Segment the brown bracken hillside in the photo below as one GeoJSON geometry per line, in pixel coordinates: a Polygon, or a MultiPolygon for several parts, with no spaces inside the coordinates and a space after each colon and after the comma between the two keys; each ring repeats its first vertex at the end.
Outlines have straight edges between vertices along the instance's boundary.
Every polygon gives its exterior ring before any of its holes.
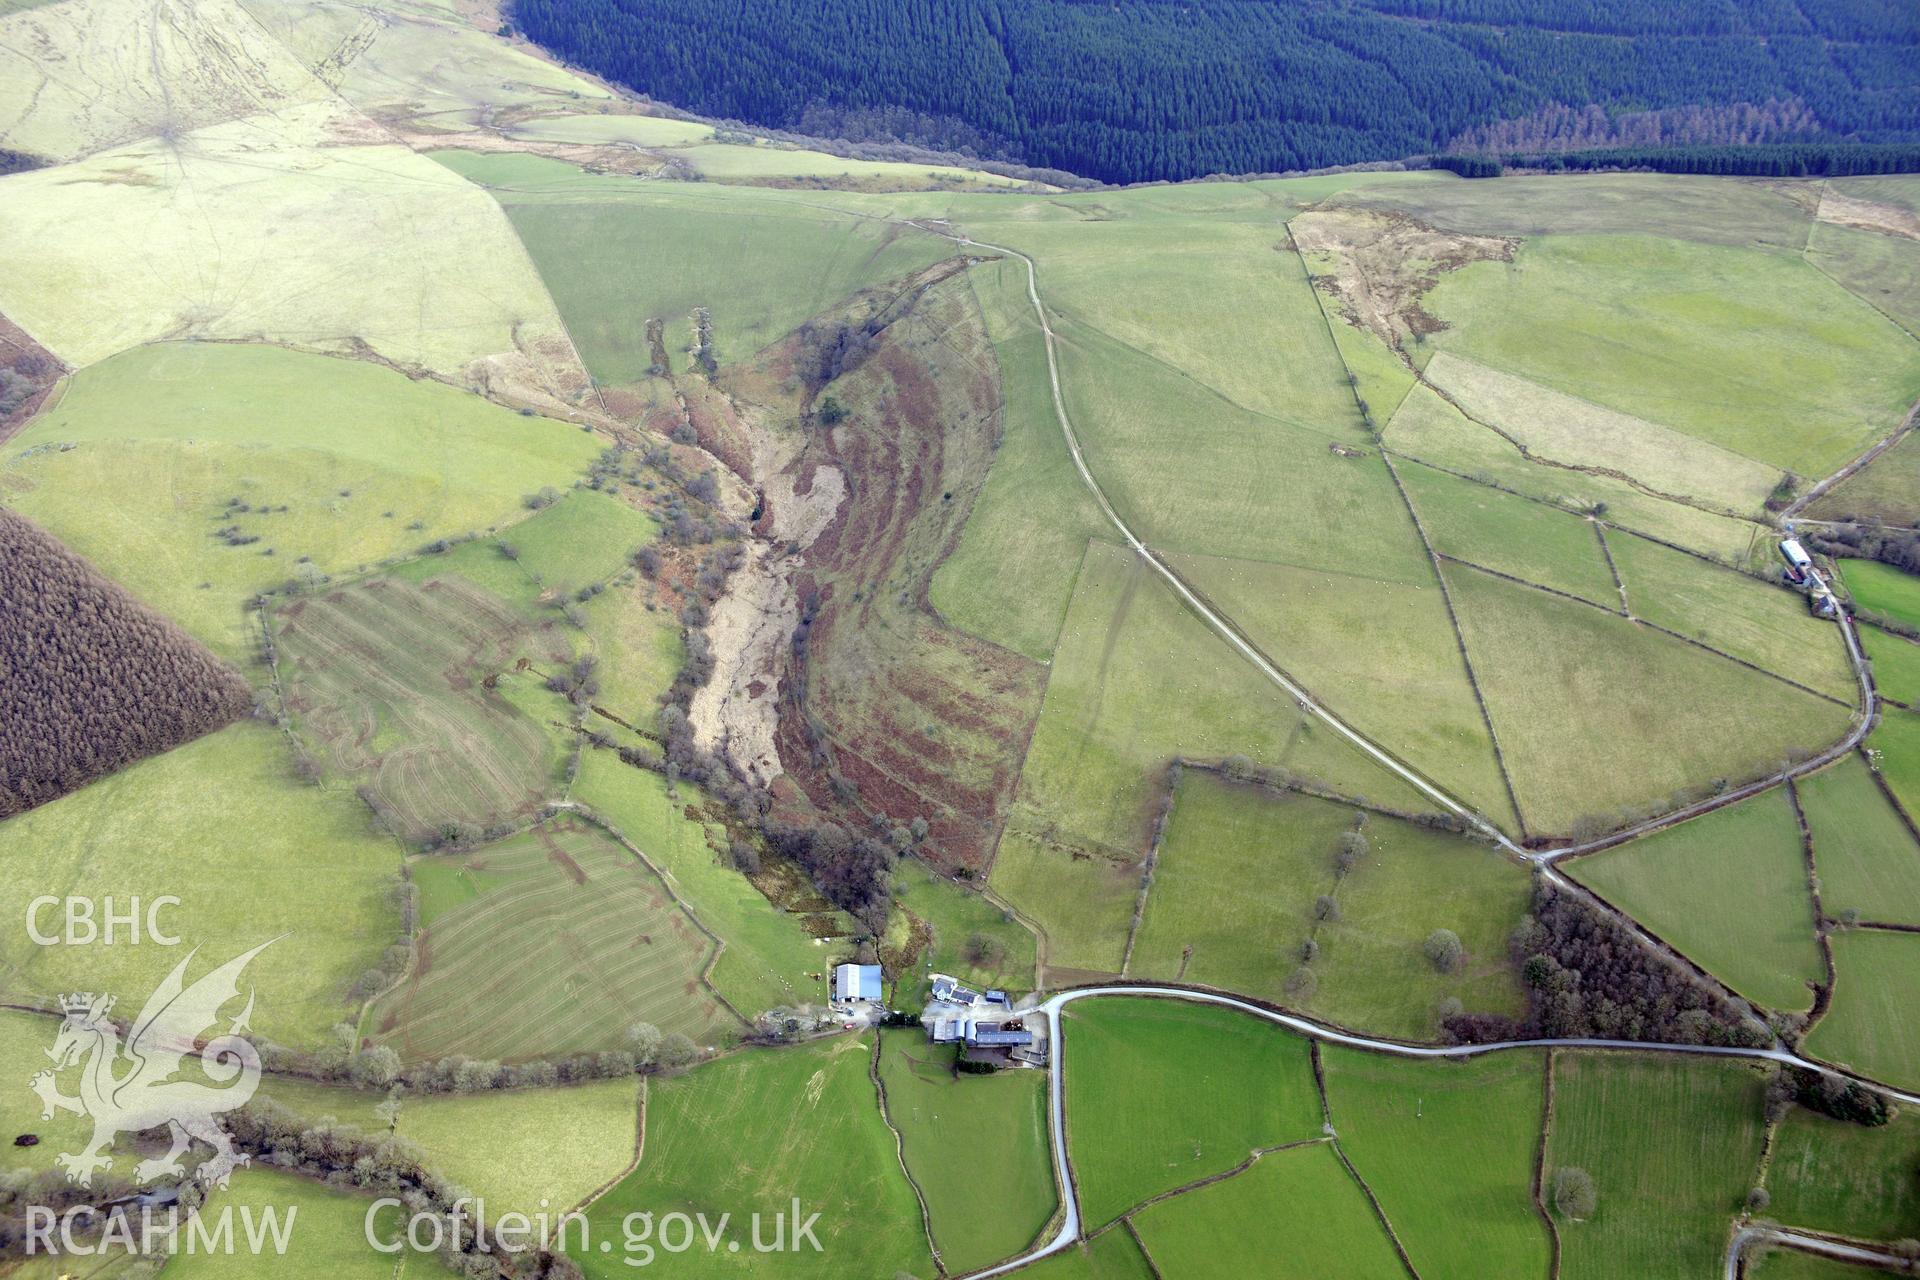
{"type": "Polygon", "coordinates": [[[173,625],[94,572],[86,563],[32,523],[0,509],[0,819],[41,804],[140,759],[197,738],[246,714],[252,700],[245,680],[173,625]]]}

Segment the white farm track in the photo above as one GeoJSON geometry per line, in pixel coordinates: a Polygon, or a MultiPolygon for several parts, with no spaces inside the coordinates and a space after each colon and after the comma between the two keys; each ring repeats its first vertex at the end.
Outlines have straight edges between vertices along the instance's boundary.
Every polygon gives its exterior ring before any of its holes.
{"type": "MultiPolygon", "coordinates": [[[[1767,777],[1586,842],[1550,850],[1527,850],[1514,842],[1490,820],[1342,720],[1258,649],[1231,620],[1206,603],[1123,519],[1088,466],[1065,403],[1053,330],[1038,288],[1036,262],[1018,249],[973,239],[940,220],[912,224],[960,245],[1000,253],[1024,264],[1028,296],[1043,335],[1055,415],[1080,480],[1126,545],[1163,579],[1203,622],[1277,687],[1362,752],[1512,856],[1536,866],[1549,881],[1606,909],[1648,944],[1672,956],[1672,950],[1561,874],[1556,862],[1611,847],[1735,803],[1822,768],[1855,749],[1871,729],[1879,712],[1878,697],[1851,619],[1843,614],[1838,623],[1859,685],[1861,701],[1848,733],[1822,752],[1767,777]]],[[[1016,1259],[968,1274],[976,1280],[1017,1271],[1080,1240],[1083,1226],[1067,1153],[1063,1100],[1064,1041],[1060,1011],[1074,1000],[1105,994],[1188,1000],[1236,1009],[1316,1040],[1408,1058],[1447,1059],[1520,1049],[1556,1047],[1653,1052],[1769,1061],[1858,1082],[1909,1105],[1920,1105],[1920,1096],[1802,1057],[1777,1042],[1763,1049],[1597,1039],[1539,1039],[1452,1046],[1418,1045],[1369,1037],[1216,993],[1149,985],[1117,985],[1074,989],[1054,995],[1040,1007],[1050,1031],[1049,1118],[1054,1170],[1061,1207],[1060,1226],[1048,1241],[1016,1259]]],[[[1732,1236],[1726,1255],[1726,1277],[1734,1280],[1749,1249],[1771,1245],[1881,1266],[1901,1265],[1898,1256],[1867,1243],[1836,1240],[1804,1232],[1758,1224],[1741,1226],[1732,1236]]],[[[1914,423],[1911,415],[1896,434],[1816,488],[1821,492],[1862,467],[1914,423]]]]}

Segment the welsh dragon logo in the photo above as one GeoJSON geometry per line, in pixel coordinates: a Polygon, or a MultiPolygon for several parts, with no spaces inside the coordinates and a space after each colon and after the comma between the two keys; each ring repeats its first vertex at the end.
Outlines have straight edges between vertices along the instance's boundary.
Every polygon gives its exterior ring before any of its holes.
{"type": "Polygon", "coordinates": [[[27,1086],[41,1099],[43,1120],[62,1109],[94,1120],[94,1134],[84,1150],[55,1157],[70,1182],[90,1188],[95,1172],[113,1166],[108,1152],[118,1134],[167,1127],[172,1148],[162,1157],[137,1163],[133,1177],[140,1184],[184,1172],[180,1160],[196,1138],[214,1150],[196,1173],[205,1184],[225,1188],[233,1169],[249,1162],[214,1118],[244,1105],[256,1091],[262,1066],[255,1047],[241,1035],[254,1008],[251,989],[245,1006],[222,1034],[202,1042],[199,1035],[216,1024],[222,1007],[238,997],[241,971],[273,940],[240,955],[187,985],[184,976],[195,951],[180,962],[147,1000],[123,1043],[110,1015],[115,999],[86,992],[61,998],[64,1020],[49,1056],[55,1067],[35,1073],[27,1086]],[[184,1058],[195,1054],[212,1086],[189,1079],[175,1079],[184,1058]],[[78,1097],[62,1095],[55,1077],[75,1065],[81,1069],[78,1097]]]}

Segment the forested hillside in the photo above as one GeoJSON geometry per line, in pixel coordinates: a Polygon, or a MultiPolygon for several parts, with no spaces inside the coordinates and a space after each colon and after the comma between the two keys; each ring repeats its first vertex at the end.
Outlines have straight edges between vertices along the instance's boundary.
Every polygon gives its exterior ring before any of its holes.
{"type": "Polygon", "coordinates": [[[1618,145],[1786,142],[1814,139],[1890,142],[1920,140],[1920,8],[1897,0],[1631,0],[1280,0],[1119,0],[515,0],[514,15],[527,34],[567,59],[660,99],[708,115],[835,137],[910,141],[1120,182],[1295,169],[1410,156],[1461,141],[1493,150],[1564,150],[1618,145]]]}

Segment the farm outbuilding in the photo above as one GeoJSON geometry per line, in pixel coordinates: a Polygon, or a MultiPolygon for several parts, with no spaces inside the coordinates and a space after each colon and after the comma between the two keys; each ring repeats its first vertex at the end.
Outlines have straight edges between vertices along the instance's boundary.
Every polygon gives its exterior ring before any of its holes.
{"type": "Polygon", "coordinates": [[[881,967],[877,965],[841,964],[833,970],[830,1001],[837,1006],[848,1006],[880,1003],[883,999],[883,980],[881,967]]]}

